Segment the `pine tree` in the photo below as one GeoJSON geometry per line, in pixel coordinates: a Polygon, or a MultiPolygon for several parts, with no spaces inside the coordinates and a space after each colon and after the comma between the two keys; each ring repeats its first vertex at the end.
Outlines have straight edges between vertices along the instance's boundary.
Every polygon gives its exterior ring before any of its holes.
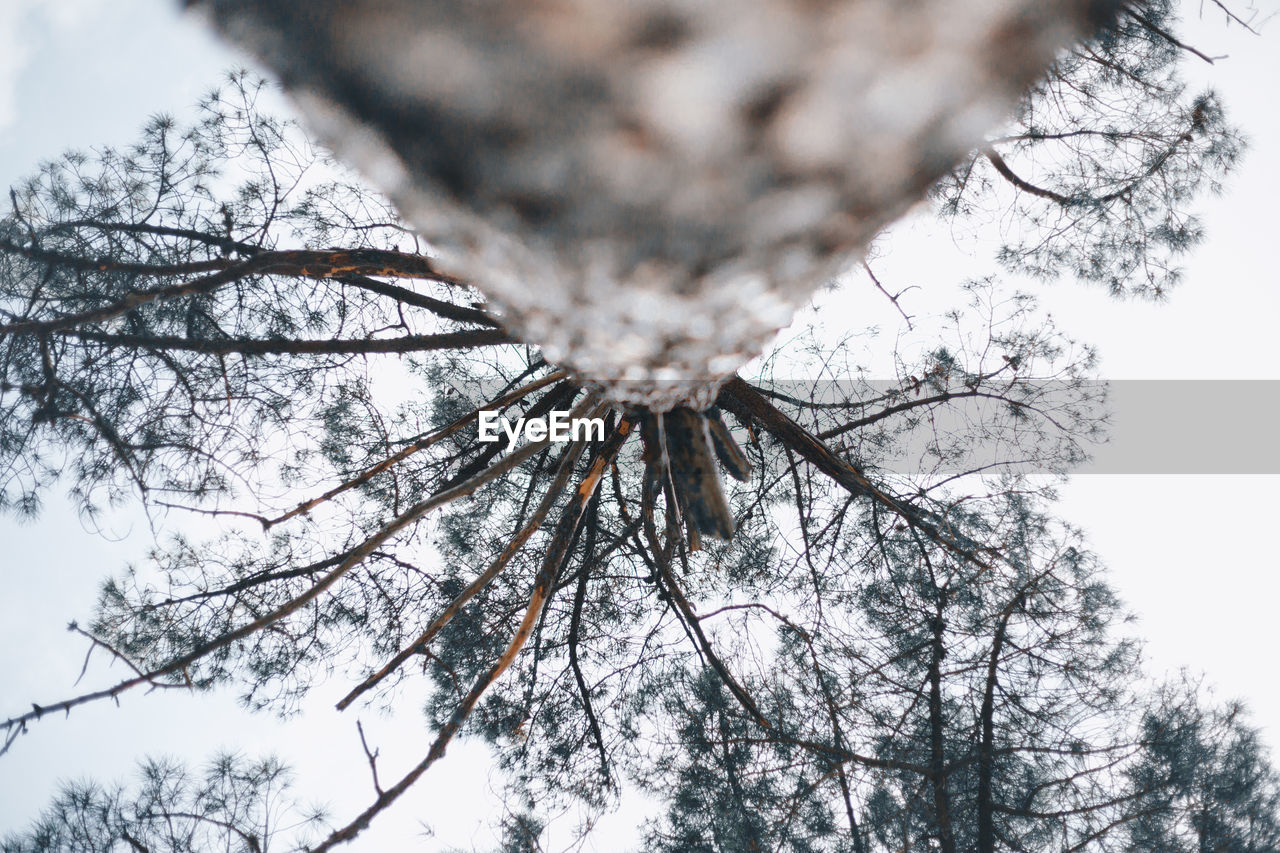
{"type": "MultiPolygon", "coordinates": [[[[413,772],[374,791],[367,812],[335,830],[321,848],[352,838],[436,761],[459,731],[491,741],[514,784],[506,846],[526,850],[557,802],[607,808],[629,782],[663,797],[669,810],[648,828],[652,849],[902,850],[1100,847],[1160,833],[1195,812],[1274,815],[1270,792],[1267,762],[1256,740],[1218,722],[1190,740],[1170,741],[1167,701],[1141,692],[1133,644],[1112,630],[1120,611],[1096,564],[1017,469],[1065,471],[1098,432],[1090,353],[1038,318],[1032,301],[977,282],[972,305],[950,318],[962,332],[922,353],[902,353],[898,382],[770,383],[773,373],[859,376],[848,350],[796,340],[750,377],[725,377],[693,428],[689,411],[611,402],[599,383],[536,348],[478,291],[443,269],[387,202],[326,159],[296,128],[255,108],[260,84],[240,73],[202,103],[192,124],[157,118],[133,149],[66,155],[14,190],[0,229],[0,461],[0,504],[33,515],[45,490],[61,477],[87,514],[123,501],[214,517],[228,532],[216,542],[163,541],[145,571],[108,580],[87,635],[138,675],[7,720],[5,749],[41,718],[145,684],[202,688],[232,683],[250,706],[285,711],[325,672],[353,679],[340,707],[391,702],[401,681],[425,672],[435,739],[413,772]],[[481,408],[527,418],[568,410],[606,420],[604,441],[481,443],[476,429],[481,408]],[[1221,767],[1192,783],[1173,766],[1195,749],[1221,767]],[[716,469],[696,466],[714,452],[722,472],[743,475],[720,508],[716,469]],[[910,476],[894,468],[924,435],[929,463],[910,476]],[[984,441],[1003,449],[993,461],[977,455],[984,441]]],[[[1100,37],[1063,58],[1002,130],[933,188],[945,216],[973,216],[997,206],[1027,226],[1000,254],[1013,269],[1093,279],[1112,289],[1162,295],[1198,234],[1186,206],[1228,170],[1241,144],[1213,98],[1180,87],[1168,5],[1129,5],[1100,37]]],[[[36,832],[7,842],[16,849],[58,849],[56,823],[83,808],[132,830],[127,811],[97,794],[62,799],[36,832]]],[[[255,817],[215,812],[246,835],[255,817]]]]}

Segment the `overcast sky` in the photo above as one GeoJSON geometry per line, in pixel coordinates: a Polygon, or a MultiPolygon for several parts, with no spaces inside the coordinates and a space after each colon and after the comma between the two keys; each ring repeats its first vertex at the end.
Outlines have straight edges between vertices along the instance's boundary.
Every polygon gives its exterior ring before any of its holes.
{"type": "MultiPolygon", "coordinates": [[[[1062,515],[1081,526],[1112,569],[1114,582],[1139,617],[1155,672],[1186,666],[1207,673],[1222,697],[1246,698],[1272,745],[1280,742],[1280,688],[1273,677],[1280,561],[1271,538],[1280,509],[1275,476],[1090,476],[1078,477],[1063,490],[1062,515]]],[[[1100,347],[1103,376],[1116,379],[1280,379],[1274,347],[1280,314],[1280,276],[1275,272],[1276,199],[1280,197],[1280,119],[1272,103],[1280,62],[1273,31],[1260,39],[1225,29],[1209,15],[1190,29],[1193,43],[1212,55],[1231,54],[1212,67],[1197,65],[1192,73],[1215,84],[1252,146],[1224,197],[1200,203],[1210,237],[1189,262],[1185,283],[1167,304],[1118,303],[1099,293],[1068,284],[1043,291],[1044,302],[1063,330],[1100,347]]],[[[7,185],[66,148],[128,143],[150,113],[183,111],[231,65],[244,61],[167,4],[145,0],[0,0],[0,185],[7,185]]],[[[341,684],[323,685],[305,724],[245,715],[229,697],[137,694],[35,726],[0,763],[0,831],[21,825],[46,802],[58,778],[89,774],[108,779],[127,775],[139,754],[180,754],[199,760],[221,744],[251,753],[275,750],[300,769],[305,794],[334,802],[336,819],[348,817],[369,794],[365,768],[352,720],[327,711],[341,684]]],[[[99,579],[145,554],[151,531],[126,515],[111,523],[108,538],[88,532],[65,506],[53,503],[35,525],[21,526],[1,517],[0,695],[5,713],[65,695],[79,673],[84,645],[62,629],[68,620],[88,616],[99,579]]],[[[386,850],[484,846],[484,823],[495,806],[481,749],[457,743],[442,766],[431,772],[359,847],[386,850]],[[417,812],[435,824],[437,837],[421,846],[412,845],[417,812]]],[[[991,248],[956,246],[945,230],[923,219],[886,247],[878,272],[896,287],[955,280],[956,257],[981,272],[991,248]]],[[[412,700],[393,722],[365,714],[366,727],[393,768],[415,762],[428,741],[412,700]]],[[[822,296],[827,323],[888,315],[879,296],[846,290],[822,296]]],[[[630,840],[632,814],[611,820],[597,848],[608,851],[630,840]]],[[[1222,440],[1233,413],[1222,411],[1223,432],[1205,430],[1204,445],[1222,440]]],[[[923,313],[940,307],[918,294],[912,308],[923,313]]],[[[1256,415],[1275,427],[1277,411],[1256,415]]],[[[95,685],[109,676],[90,668],[95,685]]]]}

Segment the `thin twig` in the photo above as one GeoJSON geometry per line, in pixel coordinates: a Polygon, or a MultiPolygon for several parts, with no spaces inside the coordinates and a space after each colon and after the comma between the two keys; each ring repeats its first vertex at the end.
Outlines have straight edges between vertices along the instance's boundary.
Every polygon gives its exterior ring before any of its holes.
{"type": "Polygon", "coordinates": [[[864,259],[862,266],[875,286],[885,297],[889,299],[905,321],[909,330],[914,330],[911,318],[902,307],[899,300],[900,296],[916,286],[907,287],[895,294],[890,294],[871,269],[868,263],[864,259]]]}
{"type": "Polygon", "coordinates": [[[363,750],[369,763],[372,779],[373,786],[376,792],[380,795],[384,793],[379,780],[376,762],[378,755],[378,751],[371,752],[368,746],[361,722],[357,720],[356,725],[363,750]]]}

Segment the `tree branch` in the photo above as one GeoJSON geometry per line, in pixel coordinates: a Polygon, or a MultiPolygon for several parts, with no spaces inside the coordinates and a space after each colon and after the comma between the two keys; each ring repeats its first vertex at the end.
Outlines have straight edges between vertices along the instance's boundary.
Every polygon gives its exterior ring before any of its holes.
{"type": "MultiPolygon", "coordinates": [[[[33,705],[33,711],[11,717],[0,724],[0,728],[8,729],[40,718],[46,711],[57,710],[68,712],[71,708],[104,698],[113,698],[128,689],[183,670],[213,651],[227,646],[277,622],[302,608],[317,598],[391,537],[432,510],[472,493],[485,484],[501,476],[548,446],[550,439],[527,444],[484,471],[457,485],[443,490],[413,506],[389,522],[349,552],[344,560],[305,592],[263,616],[217,637],[162,666],[136,677],[122,681],[109,688],[85,694],[47,706],[33,705]]],[[[571,416],[580,417],[595,403],[589,397],[571,416]]]]}
{"type": "Polygon", "coordinates": [[[63,328],[58,334],[83,340],[99,342],[112,346],[173,351],[186,351],[208,354],[275,355],[347,354],[411,353],[451,349],[461,349],[517,343],[517,339],[500,329],[477,329],[427,335],[407,335],[395,338],[333,339],[300,340],[292,339],[194,339],[171,336],[158,336],[114,334],[63,328]]]}
{"type": "Polygon", "coordinates": [[[368,826],[371,820],[399,797],[438,760],[444,756],[447,747],[466,720],[485,691],[508,669],[524,646],[538,620],[555,578],[568,554],[569,546],[585,512],[586,505],[595,491],[605,469],[617,456],[634,423],[628,418],[623,418],[613,434],[601,449],[564,511],[554,536],[546,552],[523,618],[507,648],[491,668],[480,675],[438,734],[425,758],[348,825],[335,831],[312,852],[321,853],[353,839],[368,826]]]}
{"type": "Polygon", "coordinates": [[[422,652],[434,638],[457,614],[472,599],[487,586],[506,566],[527,541],[541,526],[558,497],[563,493],[573,469],[585,447],[585,442],[576,442],[567,449],[551,484],[530,520],[508,543],[500,555],[474,580],[447,605],[415,640],[403,648],[379,670],[368,677],[339,701],[335,708],[344,710],[361,695],[385,679],[415,653],[422,652]]]}

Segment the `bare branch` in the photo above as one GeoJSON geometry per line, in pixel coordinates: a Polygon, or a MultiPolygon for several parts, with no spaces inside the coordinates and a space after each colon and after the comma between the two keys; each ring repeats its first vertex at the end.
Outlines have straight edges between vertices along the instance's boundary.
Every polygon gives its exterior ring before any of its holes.
{"type": "MultiPolygon", "coordinates": [[[[525,445],[494,465],[462,483],[439,492],[413,506],[386,524],[356,547],[350,550],[340,564],[303,593],[265,615],[200,645],[194,650],[140,676],[122,681],[111,687],[58,702],[50,706],[34,706],[32,711],[11,717],[0,724],[4,728],[11,728],[39,718],[48,710],[68,711],[74,707],[105,698],[113,698],[128,689],[183,670],[215,650],[225,647],[283,619],[316,599],[387,540],[432,510],[472,493],[485,484],[501,476],[548,446],[549,439],[525,445]]],[[[573,414],[578,418],[595,403],[588,397],[573,414]]]]}
{"type": "Polygon", "coordinates": [[[379,781],[378,772],[376,762],[378,755],[378,750],[371,752],[368,746],[361,722],[358,719],[356,724],[362,748],[369,764],[371,773],[373,786],[376,793],[380,795],[384,793],[379,781]]]}
{"type": "Polygon", "coordinates": [[[563,514],[552,541],[546,552],[522,621],[505,651],[490,669],[481,675],[441,729],[425,758],[348,825],[332,833],[313,853],[320,853],[353,839],[368,826],[371,820],[399,797],[440,758],[483,694],[510,666],[526,643],[538,620],[555,578],[567,556],[569,545],[605,469],[617,456],[633,426],[630,418],[622,418],[613,434],[599,452],[563,514]]]}
{"type": "Polygon", "coordinates": [[[447,605],[415,640],[406,646],[381,668],[367,678],[338,702],[336,706],[338,710],[343,710],[362,694],[386,678],[414,654],[424,651],[434,638],[474,596],[480,593],[506,566],[527,541],[541,526],[557,498],[563,493],[573,469],[585,446],[584,442],[576,442],[567,449],[551,484],[529,522],[511,539],[498,557],[474,580],[447,605]]]}
{"type": "MultiPolygon", "coordinates": [[[[291,510],[273,519],[263,520],[264,527],[269,528],[304,513],[344,492],[368,482],[374,477],[414,454],[428,448],[470,424],[478,416],[479,408],[456,419],[451,423],[411,443],[399,451],[344,482],[315,498],[302,502],[291,510]]],[[[566,374],[562,371],[555,371],[495,399],[484,405],[489,409],[500,409],[526,396],[530,393],[564,378],[566,374]]]]}
{"type": "Polygon", "coordinates": [[[412,353],[451,349],[463,349],[517,343],[517,339],[500,329],[467,330],[429,335],[408,335],[392,338],[337,339],[333,338],[309,340],[285,339],[195,339],[167,336],[112,334],[75,329],[62,329],[57,334],[106,344],[114,347],[174,351],[185,351],[210,354],[269,355],[295,355],[412,353]]]}

